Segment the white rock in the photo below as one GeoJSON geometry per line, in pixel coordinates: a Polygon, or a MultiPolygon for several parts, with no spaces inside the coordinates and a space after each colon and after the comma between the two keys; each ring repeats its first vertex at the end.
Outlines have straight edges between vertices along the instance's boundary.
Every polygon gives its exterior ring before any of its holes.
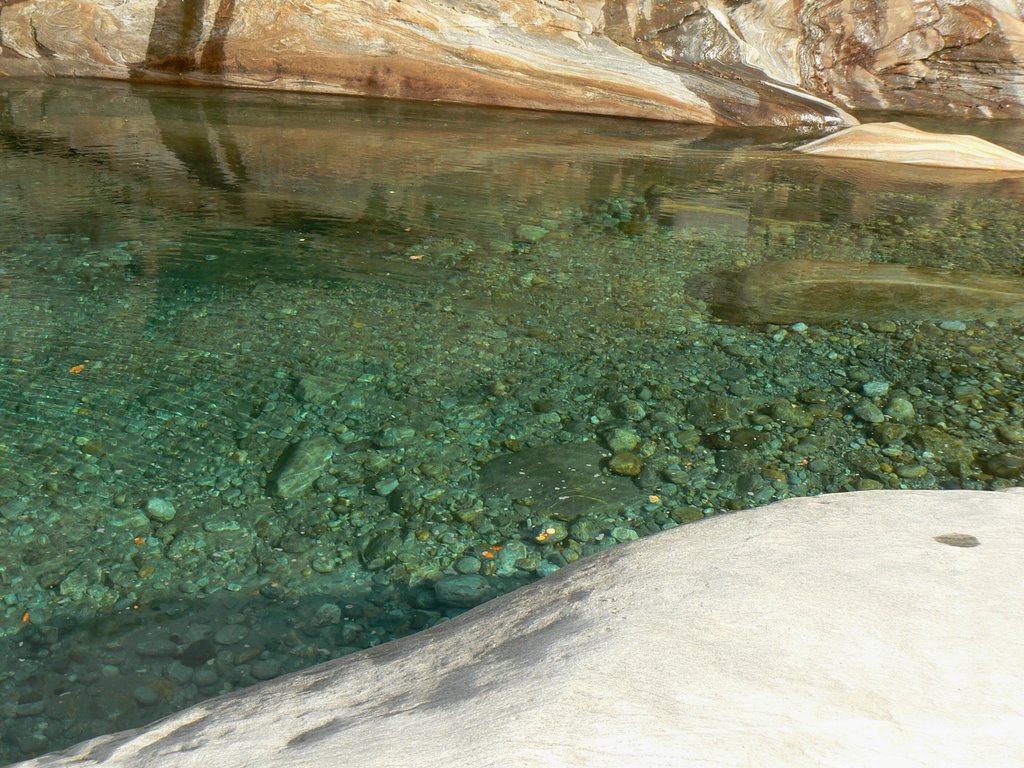
{"type": "Polygon", "coordinates": [[[423,633],[192,707],[140,730],[94,739],[64,753],[27,762],[32,766],[178,767],[423,766],[605,766],[612,768],[672,766],[1021,766],[1024,741],[1024,492],[1009,493],[954,491],[879,491],[796,499],[683,527],[612,549],[423,633]]]}

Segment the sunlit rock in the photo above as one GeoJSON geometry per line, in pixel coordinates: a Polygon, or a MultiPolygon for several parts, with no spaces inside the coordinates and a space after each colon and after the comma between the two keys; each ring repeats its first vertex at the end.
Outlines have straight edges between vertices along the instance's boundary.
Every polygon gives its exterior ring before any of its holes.
{"type": "Polygon", "coordinates": [[[529,0],[475,0],[455,4],[416,0],[313,2],[297,5],[267,1],[176,2],[101,0],[21,0],[0,11],[0,74],[55,74],[134,78],[510,106],[728,125],[839,125],[857,122],[838,107],[794,85],[781,86],[754,69],[729,63],[710,69],[641,50],[635,39],[605,33],[606,20],[625,8],[602,4],[529,0]]]}
{"type": "Polygon", "coordinates": [[[782,768],[877,765],[954,765],[966,768],[1017,764],[1024,751],[1024,560],[1024,494],[968,491],[877,491],[788,500],[762,509],[717,517],[611,549],[427,631],[192,707],[146,727],[96,739],[22,765],[156,768],[329,765],[475,768],[489,764],[602,767],[748,765],[782,768]]]}
{"type": "Polygon", "coordinates": [[[704,0],[676,3],[637,4],[634,0],[607,0],[602,4],[605,34],[650,56],[680,63],[698,63],[717,72],[747,66],[778,87],[802,88],[850,109],[876,109],[985,117],[1024,117],[1024,26],[1020,6],[1005,0],[867,0],[855,3],[829,0],[764,0],[757,3],[704,0]]]}
{"type": "Polygon", "coordinates": [[[283,3],[260,0],[164,0],[12,0],[0,5],[0,74],[52,74],[115,77],[160,77],[193,82],[479,103],[728,124],[813,124],[854,122],[837,107],[996,117],[1024,117],[1024,26],[1019,7],[1005,0],[868,0],[853,4],[821,0],[745,2],[697,0],[675,3],[637,3],[633,0],[476,0],[456,4],[414,0],[283,3]]]}
{"type": "Polygon", "coordinates": [[[800,146],[795,151],[823,156],[881,161],[916,165],[983,170],[1024,172],[1024,156],[1018,154],[975,136],[926,132],[897,122],[858,125],[800,146]]]}
{"type": "Polygon", "coordinates": [[[813,322],[828,323],[843,320],[863,322],[966,319],[1024,318],[1024,280],[1018,277],[959,272],[910,265],[802,260],[778,260],[738,270],[698,276],[691,280],[690,288],[708,303],[709,309],[720,319],[737,324],[813,322]]]}

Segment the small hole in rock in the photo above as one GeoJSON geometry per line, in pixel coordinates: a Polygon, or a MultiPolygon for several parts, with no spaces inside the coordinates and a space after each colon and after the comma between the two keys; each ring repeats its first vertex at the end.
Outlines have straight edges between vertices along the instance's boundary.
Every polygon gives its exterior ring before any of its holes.
{"type": "Polygon", "coordinates": [[[960,533],[950,533],[933,537],[937,542],[951,546],[968,548],[978,546],[980,543],[978,539],[972,535],[960,533]]]}

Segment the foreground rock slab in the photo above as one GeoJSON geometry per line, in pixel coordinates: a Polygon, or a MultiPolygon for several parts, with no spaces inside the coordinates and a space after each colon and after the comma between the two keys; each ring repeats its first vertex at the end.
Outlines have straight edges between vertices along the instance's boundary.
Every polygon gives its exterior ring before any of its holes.
{"type": "Polygon", "coordinates": [[[931,133],[897,122],[864,124],[852,127],[800,146],[795,150],[804,153],[831,157],[872,160],[915,165],[984,170],[1024,172],[1024,156],[977,137],[968,135],[931,133]]]}
{"type": "Polygon", "coordinates": [[[610,550],[423,633],[193,707],[147,727],[93,740],[22,766],[288,766],[649,766],[707,766],[1020,765],[1024,739],[1024,491],[1003,492],[879,491],[796,499],[683,527],[610,550]]]}

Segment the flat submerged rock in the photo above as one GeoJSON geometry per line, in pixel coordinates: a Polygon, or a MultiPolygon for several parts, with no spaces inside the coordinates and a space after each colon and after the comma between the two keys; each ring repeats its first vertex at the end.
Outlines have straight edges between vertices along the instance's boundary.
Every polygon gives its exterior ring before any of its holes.
{"type": "Polygon", "coordinates": [[[602,472],[602,467],[611,455],[595,443],[540,446],[494,458],[482,468],[480,478],[481,491],[485,495],[531,500],[531,508],[541,515],[548,515],[571,521],[589,512],[599,512],[608,508],[618,508],[641,501],[642,496],[636,486],[625,477],[615,477],[602,472]]]}
{"type": "Polygon", "coordinates": [[[755,765],[767,767],[894,765],[1018,766],[1024,748],[1024,565],[1024,490],[1001,493],[969,491],[876,491],[796,499],[688,525],[609,550],[422,633],[194,706],[145,728],[93,739],[64,752],[27,761],[23,766],[189,767],[404,766],[672,766],[755,765]]]}
{"type": "Polygon", "coordinates": [[[864,322],[889,321],[995,319],[1019,319],[1024,317],[1024,280],[1013,276],[976,274],[908,265],[807,260],[780,260],[693,278],[691,288],[706,300],[712,313],[721,319],[734,324],[857,321],[864,322]]]}

